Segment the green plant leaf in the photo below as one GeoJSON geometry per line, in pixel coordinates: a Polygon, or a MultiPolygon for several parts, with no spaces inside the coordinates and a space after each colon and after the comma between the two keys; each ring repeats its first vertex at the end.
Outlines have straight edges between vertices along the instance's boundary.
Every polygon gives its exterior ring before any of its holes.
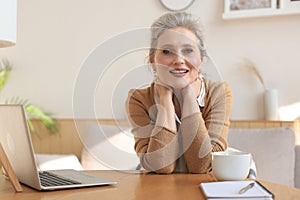
{"type": "MultiPolygon", "coordinates": [[[[36,118],[39,119],[48,130],[51,133],[56,133],[59,131],[58,127],[56,123],[53,119],[50,113],[47,113],[43,111],[39,108],[38,107],[31,104],[29,102],[27,99],[21,99],[18,97],[14,97],[5,101],[6,104],[12,104],[23,105],[24,107],[25,112],[31,116],[36,118]]],[[[29,127],[32,132],[35,132],[35,129],[30,119],[28,119],[28,123],[29,127]]]]}
{"type": "Polygon", "coordinates": [[[1,60],[0,63],[0,90],[2,90],[6,83],[10,74],[12,67],[12,65],[6,60],[1,60]]]}
{"type": "MultiPolygon", "coordinates": [[[[51,134],[52,133],[57,133],[59,130],[57,125],[49,113],[46,113],[39,108],[29,103],[30,102],[26,99],[21,99],[18,97],[14,97],[5,101],[6,104],[14,104],[23,105],[26,113],[28,113],[34,117],[35,117],[41,121],[51,134]]],[[[0,61],[0,92],[5,85],[12,69],[12,66],[7,59],[3,59],[1,60],[0,61]]],[[[30,119],[28,119],[28,124],[30,129],[34,134],[35,130],[35,129],[30,119]]]]}
{"type": "Polygon", "coordinates": [[[46,113],[44,112],[39,108],[33,105],[30,104],[25,106],[25,111],[35,117],[39,119],[46,127],[50,132],[50,133],[54,133],[58,132],[58,127],[57,125],[49,113],[46,113]]]}

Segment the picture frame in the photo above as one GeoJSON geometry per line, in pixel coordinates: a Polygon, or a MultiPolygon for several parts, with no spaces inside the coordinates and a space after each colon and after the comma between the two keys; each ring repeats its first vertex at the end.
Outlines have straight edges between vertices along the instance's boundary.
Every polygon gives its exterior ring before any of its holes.
{"type": "Polygon", "coordinates": [[[282,9],[291,10],[299,10],[300,12],[300,0],[279,0],[279,5],[281,6],[278,6],[282,9]]]}
{"type": "MultiPolygon", "coordinates": [[[[256,11],[273,10],[277,8],[277,0],[224,0],[224,13],[228,14],[229,13],[244,13],[256,11]]],[[[280,0],[283,1],[285,0],[280,0]]]]}

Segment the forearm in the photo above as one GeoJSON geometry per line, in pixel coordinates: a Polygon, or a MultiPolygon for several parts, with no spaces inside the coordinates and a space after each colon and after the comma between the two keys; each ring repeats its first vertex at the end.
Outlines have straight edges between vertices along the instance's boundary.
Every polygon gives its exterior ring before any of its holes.
{"type": "Polygon", "coordinates": [[[176,132],[177,130],[176,125],[175,114],[175,110],[172,101],[168,102],[161,100],[159,105],[157,107],[157,116],[155,125],[157,126],[164,127],[167,129],[171,130],[172,132],[176,132]]]}
{"type": "MultiPolygon", "coordinates": [[[[132,132],[135,139],[135,150],[140,159],[140,163],[146,170],[153,171],[160,173],[172,173],[175,169],[178,152],[178,140],[176,131],[175,114],[172,98],[167,98],[168,96],[173,97],[166,91],[163,92],[160,87],[160,96],[158,96],[158,102],[149,104],[145,104],[148,100],[145,100],[143,96],[138,93],[133,93],[127,103],[127,110],[132,127],[132,132]]],[[[150,92],[146,92],[147,95],[150,92]]]]}
{"type": "Polygon", "coordinates": [[[194,89],[190,86],[188,86],[182,90],[182,101],[183,99],[182,106],[182,115],[181,117],[182,119],[187,117],[195,113],[200,113],[200,110],[199,105],[197,101],[197,97],[195,91],[194,93],[194,89]]]}
{"type": "Polygon", "coordinates": [[[182,119],[192,115],[196,113],[200,113],[200,109],[198,103],[196,99],[196,96],[195,98],[185,97],[183,101],[182,112],[182,117],[181,117],[182,119]]]}
{"type": "Polygon", "coordinates": [[[182,137],[184,152],[184,156],[190,173],[206,173],[210,170],[211,166],[211,155],[212,147],[210,138],[203,119],[201,113],[197,114],[194,114],[182,120],[181,131],[182,129],[182,137]]]}
{"type": "MultiPolygon", "coordinates": [[[[136,142],[135,145],[135,149],[140,159],[142,166],[146,169],[151,171],[155,171],[158,173],[171,173],[175,170],[176,161],[178,153],[178,144],[177,135],[171,131],[162,127],[154,127],[152,126],[148,128],[152,130],[151,137],[147,138],[135,138],[136,142]]],[[[141,130],[134,130],[137,131],[143,131],[141,130]]]]}

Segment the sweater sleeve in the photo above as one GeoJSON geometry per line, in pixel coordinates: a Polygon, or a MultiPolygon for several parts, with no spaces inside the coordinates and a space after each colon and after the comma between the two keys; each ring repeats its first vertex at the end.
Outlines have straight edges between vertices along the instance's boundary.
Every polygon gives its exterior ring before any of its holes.
{"type": "Polygon", "coordinates": [[[127,100],[127,114],[132,127],[132,132],[134,136],[135,140],[135,150],[140,160],[141,166],[147,170],[154,171],[158,173],[172,173],[176,166],[176,161],[178,153],[178,143],[177,134],[166,128],[161,126],[155,126],[155,118],[157,110],[154,103],[152,106],[145,101],[144,102],[145,94],[140,94],[137,92],[131,91],[127,100]]]}
{"type": "Polygon", "coordinates": [[[229,124],[229,119],[231,111],[232,99],[232,93],[229,87],[226,83],[222,83],[215,87],[210,88],[207,99],[209,99],[206,103],[205,108],[202,112],[193,114],[193,115],[185,117],[182,121],[181,127],[184,155],[187,165],[189,172],[194,173],[208,173],[211,169],[211,152],[218,151],[224,151],[227,147],[227,139],[229,124]]]}

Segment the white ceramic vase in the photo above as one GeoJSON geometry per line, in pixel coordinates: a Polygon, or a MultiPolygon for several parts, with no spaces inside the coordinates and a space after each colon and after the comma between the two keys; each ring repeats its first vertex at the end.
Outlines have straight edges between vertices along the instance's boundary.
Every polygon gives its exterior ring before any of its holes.
{"type": "Polygon", "coordinates": [[[278,120],[278,90],[276,89],[266,89],[264,95],[264,103],[265,119],[268,120],[278,120]]]}

